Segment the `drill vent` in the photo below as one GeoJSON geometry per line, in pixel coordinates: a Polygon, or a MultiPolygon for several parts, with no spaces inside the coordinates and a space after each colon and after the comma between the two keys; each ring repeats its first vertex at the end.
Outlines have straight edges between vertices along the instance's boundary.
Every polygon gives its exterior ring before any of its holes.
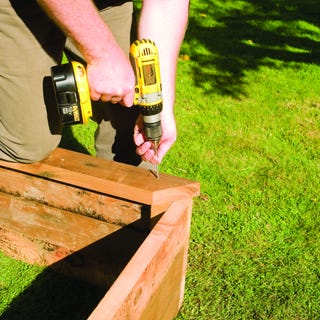
{"type": "Polygon", "coordinates": [[[152,54],[154,53],[152,53],[150,48],[144,48],[143,53],[144,56],[147,56],[152,54]]]}

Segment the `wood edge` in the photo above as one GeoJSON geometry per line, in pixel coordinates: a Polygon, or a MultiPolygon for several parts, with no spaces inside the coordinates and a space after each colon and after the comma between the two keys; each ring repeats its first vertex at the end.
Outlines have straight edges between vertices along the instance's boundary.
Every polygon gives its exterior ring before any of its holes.
{"type": "Polygon", "coordinates": [[[45,179],[83,188],[89,190],[124,199],[150,205],[162,203],[170,203],[176,200],[188,197],[194,197],[199,195],[200,185],[198,182],[190,181],[186,179],[163,174],[159,181],[147,179],[147,170],[103,159],[99,159],[92,156],[64,149],[58,148],[47,158],[42,161],[30,164],[26,164],[10,162],[0,160],[0,167],[25,173],[45,179]],[[125,172],[125,174],[115,177],[116,181],[108,180],[108,175],[103,179],[100,174],[107,173],[108,163],[113,168],[119,168],[119,172],[125,172]],[[73,157],[76,157],[82,166],[82,172],[79,168],[70,166],[73,157]],[[96,165],[97,171],[91,171],[96,165]],[[144,186],[144,180],[148,181],[144,186]],[[135,185],[135,178],[137,182],[135,185]]]}
{"type": "MultiPolygon", "coordinates": [[[[162,279],[170,267],[177,253],[183,248],[185,256],[187,252],[190,231],[191,211],[190,207],[191,199],[183,199],[173,203],[169,208],[150,233],[148,237],[138,250],[112,286],[89,317],[88,320],[118,320],[123,319],[125,306],[129,305],[134,309],[133,314],[129,314],[131,319],[138,319],[151,296],[153,292],[144,293],[144,300],[140,303],[141,296],[143,289],[138,285],[146,283],[146,276],[154,275],[151,282],[152,290],[156,291],[157,286],[160,285],[162,279]],[[169,250],[168,247],[172,247],[176,250],[169,250]],[[156,268],[160,268],[159,272],[155,272],[156,268]]],[[[177,308],[177,312],[182,303],[184,288],[184,280],[186,265],[183,268],[183,279],[178,279],[180,282],[180,300],[177,308]]]]}
{"type": "Polygon", "coordinates": [[[54,166],[39,162],[31,164],[11,163],[7,164],[0,160],[0,167],[6,169],[12,170],[31,175],[44,179],[61,183],[81,188],[128,200],[151,205],[153,200],[152,193],[126,184],[124,191],[124,184],[90,176],[82,173],[54,166]],[[51,176],[49,172],[55,172],[51,176]]]}

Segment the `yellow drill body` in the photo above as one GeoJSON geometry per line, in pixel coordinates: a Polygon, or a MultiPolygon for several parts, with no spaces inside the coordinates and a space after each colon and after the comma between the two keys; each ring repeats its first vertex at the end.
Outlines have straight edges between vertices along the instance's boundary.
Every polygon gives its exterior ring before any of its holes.
{"type": "MultiPolygon", "coordinates": [[[[133,42],[130,48],[130,60],[136,76],[135,95],[134,104],[138,106],[142,115],[144,124],[144,134],[146,139],[153,142],[156,155],[161,135],[162,135],[161,122],[161,113],[163,104],[162,91],[162,85],[160,75],[159,59],[158,50],[154,42],[144,39],[133,42]]],[[[157,169],[157,175],[158,173],[158,167],[157,169]]]]}

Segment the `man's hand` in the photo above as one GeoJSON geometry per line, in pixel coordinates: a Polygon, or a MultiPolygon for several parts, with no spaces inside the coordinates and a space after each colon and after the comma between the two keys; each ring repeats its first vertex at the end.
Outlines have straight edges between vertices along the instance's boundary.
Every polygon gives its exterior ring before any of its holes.
{"type": "Polygon", "coordinates": [[[129,60],[117,45],[112,48],[112,52],[108,51],[108,58],[90,62],[87,66],[87,74],[89,85],[91,98],[96,101],[101,100],[105,102],[119,103],[127,107],[131,107],[133,103],[134,97],[135,76],[129,60]]]}
{"type": "Polygon", "coordinates": [[[162,135],[158,149],[158,153],[156,156],[155,152],[154,147],[152,142],[146,140],[143,131],[143,125],[142,116],[139,116],[134,129],[134,141],[137,146],[136,153],[140,156],[142,160],[155,164],[159,164],[162,160],[175,141],[177,136],[176,124],[173,115],[169,115],[161,114],[162,135]]]}
{"type": "Polygon", "coordinates": [[[118,45],[110,29],[101,18],[92,0],[75,0],[71,1],[51,0],[36,0],[49,16],[74,43],[87,63],[87,72],[91,98],[94,100],[110,101],[114,103],[120,102],[124,106],[131,107],[134,97],[134,73],[128,58],[118,45]],[[70,12],[72,12],[72,19],[70,19],[70,12]]]}

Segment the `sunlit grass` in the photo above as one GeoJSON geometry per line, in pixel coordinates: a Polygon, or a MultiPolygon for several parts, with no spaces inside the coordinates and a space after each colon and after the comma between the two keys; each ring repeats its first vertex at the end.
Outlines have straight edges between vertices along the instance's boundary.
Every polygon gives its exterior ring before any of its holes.
{"type": "MultiPolygon", "coordinates": [[[[201,181],[201,195],[194,203],[185,299],[178,319],[318,319],[320,307],[320,238],[319,198],[320,190],[320,100],[319,96],[320,80],[320,28],[317,1],[222,1],[191,1],[189,27],[178,67],[176,115],[179,138],[160,166],[160,171],[201,181]]],[[[76,126],[71,132],[85,149],[94,154],[92,136],[94,128],[92,122],[88,127],[76,126]]],[[[13,289],[17,294],[24,288],[18,284],[13,289]]],[[[11,290],[7,296],[5,286],[0,295],[12,297],[11,290]]],[[[4,283],[4,275],[0,273],[0,283],[4,283]]]]}

